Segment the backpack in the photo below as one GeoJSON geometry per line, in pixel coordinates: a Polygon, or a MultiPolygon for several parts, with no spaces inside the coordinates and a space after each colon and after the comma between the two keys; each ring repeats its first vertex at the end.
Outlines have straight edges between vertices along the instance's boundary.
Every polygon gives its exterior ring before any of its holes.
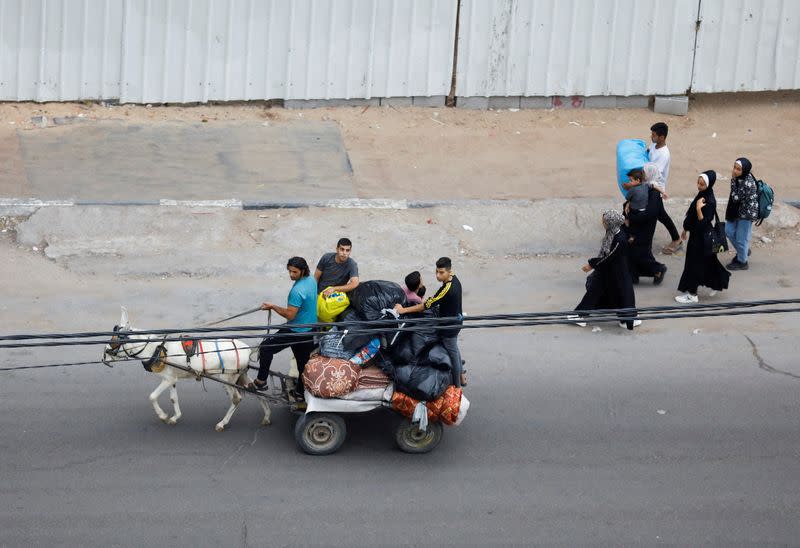
{"type": "Polygon", "coordinates": [[[774,200],[774,190],[766,183],[762,180],[758,179],[756,182],[757,197],[758,203],[758,220],[755,226],[760,226],[765,218],[767,218],[771,213],[774,200]]]}

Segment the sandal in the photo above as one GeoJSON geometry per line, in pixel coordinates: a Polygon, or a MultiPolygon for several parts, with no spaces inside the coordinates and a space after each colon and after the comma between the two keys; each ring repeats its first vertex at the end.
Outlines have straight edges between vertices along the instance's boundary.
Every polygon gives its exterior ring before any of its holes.
{"type": "Polygon", "coordinates": [[[255,380],[251,382],[247,385],[247,389],[251,391],[265,391],[268,387],[268,382],[263,380],[263,384],[259,379],[255,379],[255,380]]]}
{"type": "Polygon", "coordinates": [[[675,253],[680,250],[683,245],[683,241],[679,239],[677,245],[673,242],[667,245],[662,248],[662,254],[671,255],[675,253]]]}

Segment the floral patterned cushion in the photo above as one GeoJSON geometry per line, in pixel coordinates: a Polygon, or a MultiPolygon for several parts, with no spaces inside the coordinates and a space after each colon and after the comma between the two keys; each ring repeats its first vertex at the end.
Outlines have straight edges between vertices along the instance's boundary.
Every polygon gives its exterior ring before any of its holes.
{"type": "Polygon", "coordinates": [[[335,398],[353,391],[356,387],[359,367],[344,359],[332,358],[317,355],[310,358],[303,372],[303,381],[306,389],[316,396],[324,398],[335,398]]]}

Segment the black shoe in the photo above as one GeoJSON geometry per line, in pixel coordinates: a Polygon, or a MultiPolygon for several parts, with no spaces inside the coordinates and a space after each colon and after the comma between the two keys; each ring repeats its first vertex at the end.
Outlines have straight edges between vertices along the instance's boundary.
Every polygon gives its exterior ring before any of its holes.
{"type": "Polygon", "coordinates": [[[667,271],[667,267],[666,265],[662,265],[661,271],[657,274],[659,275],[654,276],[653,284],[657,286],[661,284],[663,282],[665,275],[667,271]]]}
{"type": "Polygon", "coordinates": [[[748,257],[752,255],[752,249],[748,249],[748,257]]]}
{"type": "Polygon", "coordinates": [[[750,268],[749,267],[748,263],[742,263],[735,259],[728,264],[726,268],[729,270],[747,270],[750,268]]]}
{"type": "Polygon", "coordinates": [[[638,285],[640,281],[638,276],[632,278],[632,282],[634,285],[638,285]]]}

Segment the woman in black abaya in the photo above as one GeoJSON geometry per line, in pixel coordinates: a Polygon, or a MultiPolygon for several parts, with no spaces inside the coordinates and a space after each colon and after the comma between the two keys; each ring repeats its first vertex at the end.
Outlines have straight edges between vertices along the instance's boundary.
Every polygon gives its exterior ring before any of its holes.
{"type": "Polygon", "coordinates": [[[683,304],[697,303],[699,301],[697,293],[698,287],[702,285],[709,288],[714,292],[723,290],[728,288],[730,274],[719,261],[716,254],[706,250],[704,235],[710,230],[716,214],[716,201],[713,190],[716,179],[716,173],[711,170],[702,173],[698,178],[697,183],[698,192],[688,209],[683,224],[683,232],[681,237],[685,240],[687,232],[689,233],[684,269],[677,289],[684,294],[675,297],[676,301],[683,304]]]}
{"type": "MultiPolygon", "coordinates": [[[[621,229],[624,222],[622,214],[615,210],[606,210],[602,216],[602,222],[606,232],[598,256],[591,259],[583,267],[584,272],[591,272],[586,281],[586,292],[575,311],[601,309],[624,308],[635,308],[635,299],[628,262],[628,233],[621,229]]],[[[628,320],[619,323],[630,330],[642,322],[639,320],[628,320]]],[[[582,320],[575,323],[584,326],[585,322],[579,316],[571,316],[571,319],[582,320]]]]}

